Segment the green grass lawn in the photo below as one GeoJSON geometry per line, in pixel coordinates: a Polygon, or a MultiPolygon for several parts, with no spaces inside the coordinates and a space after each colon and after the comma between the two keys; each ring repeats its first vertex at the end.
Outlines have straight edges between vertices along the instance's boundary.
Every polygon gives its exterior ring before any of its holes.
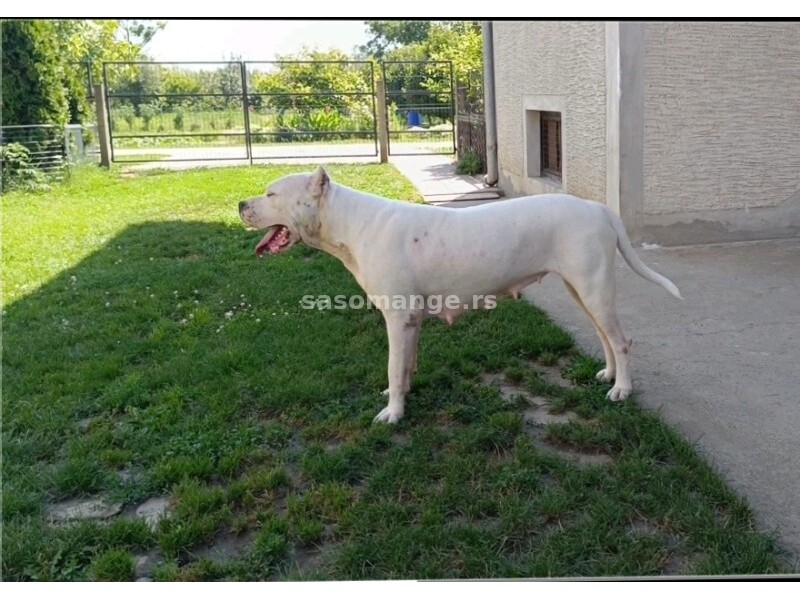
{"type": "MultiPolygon", "coordinates": [[[[523,301],[504,300],[494,311],[470,313],[451,327],[434,320],[423,327],[418,365],[404,420],[398,426],[372,425],[372,419],[385,402],[387,343],[381,316],[376,310],[303,311],[298,303],[304,294],[359,294],[354,278],[333,258],[301,246],[282,256],[257,261],[252,252],[260,234],[243,229],[235,209],[239,200],[261,193],[272,178],[307,168],[267,166],[128,175],[83,169],[47,194],[6,194],[2,204],[3,332],[3,578],[7,580],[129,580],[142,574],[159,580],[466,578],[779,573],[782,559],[771,538],[756,529],[751,511],[684,440],[632,401],[612,405],[603,398],[608,386],[593,381],[597,360],[579,354],[568,335],[523,301]],[[98,497],[120,505],[118,515],[105,521],[49,522],[48,511],[60,501],[98,497]],[[168,498],[171,512],[152,530],[135,512],[146,500],[168,498]]],[[[419,199],[412,187],[390,165],[330,166],[331,177],[353,187],[396,198],[419,199]]]]}

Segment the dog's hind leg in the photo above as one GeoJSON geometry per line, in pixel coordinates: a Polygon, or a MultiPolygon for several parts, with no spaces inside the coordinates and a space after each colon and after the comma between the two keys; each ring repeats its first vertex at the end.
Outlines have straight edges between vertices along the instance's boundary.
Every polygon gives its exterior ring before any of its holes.
{"type": "Polygon", "coordinates": [[[613,351],[610,343],[606,335],[598,324],[591,312],[587,309],[574,287],[565,280],[564,281],[565,287],[576,302],[586,313],[594,326],[601,343],[604,353],[605,367],[596,374],[596,378],[601,381],[610,381],[615,378],[616,370],[616,363],[613,351]]]}
{"type": "Polygon", "coordinates": [[[374,422],[396,423],[403,417],[405,396],[410,388],[411,376],[416,364],[416,357],[422,318],[421,311],[399,311],[387,310],[383,312],[387,328],[389,344],[388,376],[389,382],[388,394],[389,398],[387,406],[375,417],[374,422]]]}
{"type": "Polygon", "coordinates": [[[574,279],[566,283],[573,287],[579,298],[580,302],[591,317],[596,326],[605,337],[610,347],[613,356],[615,368],[615,383],[612,389],[608,392],[607,397],[613,401],[620,401],[626,399],[632,391],[632,383],[629,368],[630,349],[632,342],[625,338],[615,310],[615,287],[612,269],[601,269],[590,277],[574,279]]]}

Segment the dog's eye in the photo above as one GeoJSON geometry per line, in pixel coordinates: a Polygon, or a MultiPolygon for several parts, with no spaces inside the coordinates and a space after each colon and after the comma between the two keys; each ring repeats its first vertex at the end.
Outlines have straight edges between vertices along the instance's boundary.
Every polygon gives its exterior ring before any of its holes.
{"type": "Polygon", "coordinates": [[[267,192],[266,197],[270,197],[275,196],[275,193],[273,192],[267,192]]]}

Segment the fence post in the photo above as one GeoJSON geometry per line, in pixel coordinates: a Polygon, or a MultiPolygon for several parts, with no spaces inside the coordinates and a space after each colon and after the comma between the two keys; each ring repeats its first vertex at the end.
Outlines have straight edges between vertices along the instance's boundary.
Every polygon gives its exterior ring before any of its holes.
{"type": "Polygon", "coordinates": [[[253,165],[252,137],[250,119],[250,112],[247,82],[247,63],[243,61],[239,63],[240,67],[243,113],[245,132],[245,144],[247,157],[251,166],[253,165]]]}
{"type": "Polygon", "coordinates": [[[106,102],[104,87],[101,83],[94,86],[94,93],[100,155],[100,165],[104,167],[110,167],[111,161],[111,147],[110,142],[108,112],[106,102]]]}
{"type": "Polygon", "coordinates": [[[377,102],[378,134],[380,153],[380,163],[388,163],[388,147],[389,141],[385,81],[382,79],[378,79],[376,88],[377,102]]]}

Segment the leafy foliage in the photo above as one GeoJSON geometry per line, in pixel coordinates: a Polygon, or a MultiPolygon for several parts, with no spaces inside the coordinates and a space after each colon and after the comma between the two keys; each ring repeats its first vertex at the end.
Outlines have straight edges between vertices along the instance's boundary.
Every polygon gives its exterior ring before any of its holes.
{"type": "MultiPolygon", "coordinates": [[[[384,70],[387,89],[391,92],[404,92],[403,96],[414,97],[413,90],[423,90],[434,93],[424,103],[445,106],[450,105],[451,65],[453,77],[457,83],[469,83],[482,79],[482,67],[483,57],[481,28],[478,21],[366,21],[369,31],[373,37],[361,50],[370,53],[372,58],[391,62],[384,70]]],[[[479,94],[480,86],[469,84],[469,88],[479,94]]]]}
{"type": "MultiPolygon", "coordinates": [[[[360,49],[374,58],[395,61],[452,61],[456,81],[466,81],[471,77],[482,74],[482,36],[479,21],[366,21],[368,30],[374,37],[360,49]]],[[[440,78],[431,77],[429,83],[436,86],[440,78]]]]}
{"type": "Polygon", "coordinates": [[[332,105],[339,107],[347,107],[359,102],[349,95],[355,93],[367,93],[371,92],[370,70],[354,68],[345,62],[353,60],[338,49],[326,52],[304,49],[295,56],[279,56],[276,70],[268,73],[258,72],[252,76],[250,87],[255,94],[276,94],[263,99],[270,107],[281,110],[292,109],[323,109],[332,105]]]}
{"type": "Polygon", "coordinates": [[[3,192],[18,189],[28,191],[32,191],[46,187],[46,177],[44,173],[35,167],[31,159],[30,149],[21,144],[14,142],[0,147],[0,163],[2,163],[2,176],[1,183],[3,192]]]}
{"type": "Polygon", "coordinates": [[[432,22],[420,20],[407,21],[401,20],[366,20],[367,30],[373,37],[360,50],[369,55],[379,59],[384,57],[389,49],[423,43],[428,37],[432,22]]]}
{"type": "Polygon", "coordinates": [[[68,122],[78,123],[89,115],[90,80],[100,81],[103,61],[129,61],[143,58],[145,45],[165,26],[164,22],[152,21],[97,19],[92,20],[66,19],[62,20],[6,20],[2,23],[3,124],[64,124],[68,122]]]}
{"type": "Polygon", "coordinates": [[[3,90],[2,115],[2,125],[39,124],[44,123],[62,125],[67,123],[69,107],[63,81],[63,62],[53,22],[44,20],[2,20],[2,86],[3,90]]]}
{"type": "Polygon", "coordinates": [[[457,174],[475,175],[483,172],[483,166],[480,154],[475,149],[467,149],[466,151],[460,152],[457,167],[457,174]]]}

